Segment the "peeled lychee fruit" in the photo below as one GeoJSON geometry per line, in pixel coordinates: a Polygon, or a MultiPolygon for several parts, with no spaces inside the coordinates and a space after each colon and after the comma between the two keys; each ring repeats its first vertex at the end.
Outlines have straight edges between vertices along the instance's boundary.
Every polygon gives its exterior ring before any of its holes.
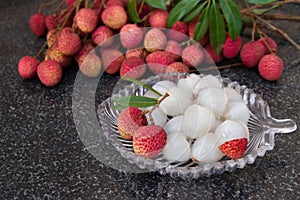
{"type": "Polygon", "coordinates": [[[102,61],[103,66],[106,73],[107,72],[109,74],[114,74],[118,72],[121,66],[121,65],[125,59],[124,55],[119,51],[117,50],[112,49],[108,49],[108,50],[103,51],[101,55],[102,61]]]}
{"type": "Polygon", "coordinates": [[[279,79],[282,74],[284,70],[284,63],[282,59],[278,56],[275,54],[268,54],[264,56],[263,56],[261,60],[259,61],[258,68],[260,74],[263,78],[267,80],[272,81],[279,79]]]}
{"type": "Polygon", "coordinates": [[[183,115],[179,115],[179,116],[174,117],[167,122],[164,126],[164,129],[168,135],[174,133],[178,132],[182,132],[183,115]]]}
{"type": "MultiPolygon", "coordinates": [[[[169,90],[174,87],[176,87],[176,84],[174,82],[167,80],[163,80],[165,81],[160,81],[153,85],[152,88],[160,93],[160,94],[164,95],[169,90]]],[[[158,99],[159,97],[160,96],[150,90],[148,90],[144,95],[144,96],[152,98],[154,98],[158,99]]]]}
{"type": "Polygon", "coordinates": [[[143,59],[139,57],[128,57],[130,58],[126,58],[123,62],[120,69],[120,76],[122,77],[124,76],[137,79],[141,77],[146,71],[146,65],[143,59]]]}
{"type": "Polygon", "coordinates": [[[138,46],[141,42],[143,38],[143,33],[142,29],[141,29],[135,24],[125,24],[120,30],[120,40],[122,44],[125,48],[130,49],[138,46]]]}
{"type": "Polygon", "coordinates": [[[18,67],[18,72],[20,76],[24,79],[29,79],[34,78],[37,74],[37,66],[38,66],[40,62],[39,60],[32,56],[24,56],[19,60],[18,67]]]}
{"type": "Polygon", "coordinates": [[[167,20],[168,16],[168,12],[164,10],[158,9],[153,11],[149,18],[149,23],[151,27],[155,27],[166,28],[167,20]]]}
{"type": "Polygon", "coordinates": [[[169,30],[167,36],[169,40],[173,40],[178,42],[182,42],[186,40],[188,37],[187,38],[188,29],[188,25],[185,23],[181,21],[177,21],[171,28],[170,32],[169,30]]]}
{"type": "Polygon", "coordinates": [[[79,70],[85,75],[89,77],[95,77],[99,76],[100,73],[102,68],[102,64],[100,59],[97,55],[93,53],[88,53],[90,54],[86,55],[84,59],[79,66],[79,70]]]}
{"type": "Polygon", "coordinates": [[[36,36],[40,37],[45,35],[46,34],[46,30],[47,28],[45,23],[46,17],[45,15],[38,13],[35,14],[30,17],[29,24],[32,31],[36,36]]]}
{"type": "Polygon", "coordinates": [[[81,8],[75,16],[74,18],[77,26],[81,32],[82,31],[84,33],[89,33],[93,31],[96,27],[98,22],[98,17],[96,11],[92,9],[88,8],[81,8]]]}
{"type": "Polygon", "coordinates": [[[92,34],[92,39],[94,42],[96,44],[103,47],[107,47],[111,45],[113,45],[112,44],[114,40],[114,36],[113,38],[114,33],[113,32],[109,27],[105,26],[99,26],[92,34]]]}
{"type": "MultiPolygon", "coordinates": [[[[194,38],[194,33],[196,24],[198,20],[198,17],[196,17],[196,18],[192,20],[189,24],[188,31],[189,35],[193,40],[194,38]]],[[[209,31],[206,32],[206,33],[200,41],[196,41],[202,46],[205,46],[209,41],[209,31]]]]}
{"type": "Polygon", "coordinates": [[[196,67],[202,63],[205,58],[205,56],[204,52],[200,49],[198,45],[190,45],[183,50],[182,55],[182,59],[185,64],[190,67],[196,67]]]}
{"type": "Polygon", "coordinates": [[[166,143],[167,138],[166,133],[161,126],[154,125],[150,125],[148,126],[143,126],[139,128],[134,132],[133,139],[133,147],[134,151],[136,154],[146,158],[153,158],[157,157],[164,147],[166,143]]]}
{"type": "Polygon", "coordinates": [[[150,70],[155,74],[158,74],[165,73],[168,66],[175,61],[174,57],[170,56],[170,55],[168,52],[164,51],[157,51],[150,54],[146,57],[146,61],[150,70]]]}
{"type": "Polygon", "coordinates": [[[171,55],[169,56],[174,56],[175,61],[176,60],[180,58],[183,50],[179,43],[175,41],[174,41],[171,40],[167,42],[165,49],[165,51],[169,52],[171,55]]]}
{"type": "Polygon", "coordinates": [[[260,38],[257,42],[261,43],[264,46],[265,54],[275,53],[276,54],[278,50],[278,47],[276,43],[273,39],[269,37],[264,37],[266,38],[260,38]]]}
{"type": "Polygon", "coordinates": [[[147,124],[147,120],[145,116],[140,109],[133,107],[128,107],[120,113],[117,124],[119,133],[122,137],[123,138],[127,140],[132,140],[134,133],[139,127],[148,125],[147,124]]]}
{"type": "Polygon", "coordinates": [[[185,63],[179,62],[174,62],[168,66],[166,70],[166,73],[172,73],[176,72],[181,73],[188,73],[189,71],[189,67],[184,64],[185,63]]]}
{"type": "Polygon", "coordinates": [[[209,43],[206,47],[205,45],[206,54],[205,52],[205,62],[208,64],[218,63],[222,61],[223,60],[223,56],[220,52],[220,54],[217,54],[211,46],[209,43]]]}
{"type": "Polygon", "coordinates": [[[122,26],[126,24],[127,20],[127,16],[126,12],[123,7],[119,6],[109,6],[111,7],[107,7],[102,13],[101,18],[104,24],[113,29],[118,29],[122,27],[122,26]]]}
{"type": "Polygon", "coordinates": [[[243,64],[247,67],[251,68],[256,66],[261,58],[263,57],[265,53],[263,45],[261,43],[253,41],[252,41],[245,43],[242,47],[242,48],[240,52],[240,57],[243,64]]]}
{"type": "Polygon", "coordinates": [[[65,67],[69,66],[72,61],[72,57],[70,56],[66,56],[60,52],[59,48],[58,47],[54,47],[50,49],[48,49],[48,50],[45,57],[45,60],[53,60],[57,62],[61,67],[65,67]]]}
{"type": "Polygon", "coordinates": [[[81,43],[80,38],[76,33],[73,33],[71,28],[64,28],[58,38],[58,45],[59,49],[64,55],[69,56],[73,55],[77,53],[81,47],[81,43]]]}
{"type": "Polygon", "coordinates": [[[45,85],[49,87],[50,87],[57,85],[61,80],[62,76],[62,69],[60,65],[56,62],[53,60],[48,60],[40,63],[37,68],[37,74],[41,82],[45,85]]]}
{"type": "Polygon", "coordinates": [[[191,95],[193,94],[193,89],[197,83],[200,79],[199,75],[195,74],[190,74],[185,78],[181,78],[178,82],[178,84],[177,84],[179,88],[183,89],[183,90],[189,97],[193,98],[195,96],[191,95]]]}
{"type": "Polygon", "coordinates": [[[247,124],[248,121],[250,117],[250,113],[248,108],[246,104],[245,103],[241,101],[236,101],[238,102],[229,102],[225,111],[224,117],[225,119],[236,120],[241,121],[247,124]]]}
{"type": "MultiPolygon", "coordinates": [[[[147,113],[146,116],[148,124],[151,124],[152,122],[151,117],[152,117],[154,125],[158,125],[163,127],[167,121],[167,115],[160,110],[159,108],[155,108],[152,112],[150,118],[150,113],[147,113]]],[[[153,108],[151,107],[147,110],[151,110],[153,108]]]]}
{"type": "Polygon", "coordinates": [[[194,96],[200,96],[198,95],[201,90],[208,88],[216,88],[220,89],[221,88],[221,84],[217,77],[216,77],[212,75],[207,75],[199,79],[197,83],[195,85],[193,89],[193,92],[194,96]]]}
{"type": "Polygon", "coordinates": [[[223,46],[223,48],[222,52],[224,56],[225,57],[229,59],[234,58],[239,52],[241,48],[242,44],[242,40],[240,36],[239,36],[234,40],[231,39],[228,33],[225,42],[223,46]]]}
{"type": "Polygon", "coordinates": [[[55,15],[48,15],[45,20],[45,24],[48,30],[56,29],[57,28],[57,24],[56,17],[55,15]]]}
{"type": "Polygon", "coordinates": [[[153,52],[155,51],[164,49],[164,46],[165,48],[167,42],[167,38],[163,32],[161,30],[157,29],[150,29],[146,34],[144,40],[144,46],[147,50],[149,52],[153,52]]]}

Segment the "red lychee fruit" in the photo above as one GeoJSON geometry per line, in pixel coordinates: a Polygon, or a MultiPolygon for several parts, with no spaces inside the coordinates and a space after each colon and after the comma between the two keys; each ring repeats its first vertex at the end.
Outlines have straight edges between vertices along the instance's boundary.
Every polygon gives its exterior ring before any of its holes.
{"type": "Polygon", "coordinates": [[[80,66],[84,59],[86,55],[88,55],[93,49],[94,51],[94,47],[91,43],[87,43],[85,44],[84,44],[74,57],[75,60],[78,64],[80,66]]]}
{"type": "Polygon", "coordinates": [[[127,50],[126,54],[125,55],[126,58],[133,57],[138,57],[143,59],[144,60],[148,54],[148,52],[142,48],[139,48],[135,49],[127,50]]]}
{"type": "Polygon", "coordinates": [[[200,49],[198,45],[194,44],[189,46],[188,46],[183,50],[182,55],[182,59],[185,64],[189,67],[195,67],[201,64],[205,58],[205,56],[204,52],[200,49]]]}
{"type": "MultiPolygon", "coordinates": [[[[198,17],[197,17],[193,19],[189,24],[188,31],[189,35],[193,40],[194,38],[194,33],[195,29],[198,19],[198,17]]],[[[196,41],[202,46],[205,46],[209,41],[209,31],[206,32],[206,33],[200,41],[196,41]]]]}
{"type": "Polygon", "coordinates": [[[169,30],[167,36],[169,40],[173,40],[178,42],[182,42],[186,40],[187,40],[188,26],[187,24],[181,21],[177,21],[171,28],[170,32],[169,30]]]}
{"type": "Polygon", "coordinates": [[[94,42],[96,44],[103,47],[107,47],[111,45],[114,41],[114,37],[113,36],[114,34],[112,30],[108,27],[103,25],[104,26],[99,26],[92,34],[92,39],[94,42]]]}
{"type": "Polygon", "coordinates": [[[66,6],[68,7],[73,5],[76,0],[66,0],[66,6]]]}
{"type": "Polygon", "coordinates": [[[46,30],[47,28],[45,23],[46,17],[45,15],[38,13],[35,14],[30,17],[29,24],[32,31],[36,36],[41,37],[45,35],[46,34],[46,30]]]}
{"type": "Polygon", "coordinates": [[[121,66],[121,65],[125,59],[124,55],[119,51],[114,49],[109,49],[102,51],[101,55],[103,67],[106,73],[110,74],[114,74],[118,72],[121,66]]]}
{"type": "Polygon", "coordinates": [[[122,77],[124,76],[132,78],[138,79],[142,76],[143,76],[146,71],[146,65],[143,59],[139,57],[128,57],[130,58],[126,58],[123,62],[120,69],[120,76],[122,77]]]}
{"type": "Polygon", "coordinates": [[[268,55],[264,55],[259,62],[258,67],[259,72],[262,77],[267,80],[272,81],[276,80],[280,78],[284,70],[284,63],[282,59],[278,56],[275,54],[266,54],[268,55]]]}
{"type": "Polygon", "coordinates": [[[123,26],[120,31],[120,40],[122,44],[125,48],[130,49],[138,46],[141,42],[143,38],[143,33],[142,29],[141,29],[135,24],[127,24],[123,26]]]}
{"type": "Polygon", "coordinates": [[[81,48],[81,44],[80,37],[75,33],[73,33],[71,28],[64,28],[58,38],[58,45],[60,52],[67,56],[71,56],[77,53],[80,48],[81,48]]]}
{"type": "Polygon", "coordinates": [[[155,74],[160,74],[165,73],[167,68],[171,63],[175,62],[175,58],[172,56],[169,55],[171,54],[165,51],[157,51],[150,54],[146,57],[146,62],[150,70],[155,74]]]}
{"type": "Polygon", "coordinates": [[[61,67],[68,67],[72,61],[72,57],[70,56],[66,56],[60,52],[60,51],[59,47],[53,47],[49,49],[48,50],[46,54],[45,59],[46,60],[53,60],[57,62],[61,67]]]}
{"type": "Polygon", "coordinates": [[[235,159],[241,158],[243,155],[247,147],[248,142],[247,138],[238,138],[240,139],[236,139],[229,141],[228,141],[219,146],[219,148],[223,154],[224,154],[230,158],[235,159]]]}
{"type": "Polygon", "coordinates": [[[47,46],[50,48],[57,46],[58,46],[57,43],[59,33],[58,30],[54,29],[50,30],[49,31],[46,36],[47,46]]]}
{"type": "Polygon", "coordinates": [[[145,116],[141,110],[137,108],[133,107],[128,107],[120,113],[117,124],[118,130],[122,138],[126,139],[127,140],[132,140],[134,133],[139,127],[148,125],[147,124],[147,120],[145,116]]]}
{"type": "Polygon", "coordinates": [[[84,33],[89,33],[93,31],[96,27],[98,22],[98,16],[95,10],[88,8],[81,8],[75,16],[74,18],[77,26],[81,32],[82,31],[84,33]]]}
{"type": "Polygon", "coordinates": [[[122,27],[122,26],[126,24],[127,20],[127,14],[123,7],[119,6],[109,6],[111,7],[107,7],[102,13],[101,18],[104,24],[113,29],[118,29],[122,27]]]}
{"type": "Polygon", "coordinates": [[[102,63],[99,57],[94,53],[90,53],[86,55],[79,66],[79,70],[85,75],[89,77],[95,77],[99,76],[100,73],[102,68],[102,63]]]}
{"type": "Polygon", "coordinates": [[[149,18],[149,25],[152,27],[166,28],[167,20],[168,16],[168,12],[164,10],[158,9],[153,11],[149,18]]]}
{"type": "Polygon", "coordinates": [[[166,36],[161,30],[157,29],[150,29],[146,34],[144,40],[144,46],[148,52],[152,52],[164,49],[165,45],[166,47],[167,40],[166,36]]]}
{"type": "Polygon", "coordinates": [[[170,41],[167,42],[165,49],[165,51],[169,52],[171,55],[169,56],[174,56],[175,61],[176,60],[180,58],[182,54],[183,49],[182,48],[178,42],[170,40],[170,41]]]}
{"type": "Polygon", "coordinates": [[[136,154],[146,158],[153,158],[157,157],[164,147],[166,143],[167,135],[163,128],[160,126],[154,125],[151,125],[147,126],[142,126],[135,131],[133,137],[133,147],[134,151],[136,154]]]}
{"type": "Polygon", "coordinates": [[[275,53],[276,54],[278,50],[278,47],[276,43],[273,39],[269,37],[264,37],[266,38],[260,38],[257,42],[261,43],[264,46],[265,54],[275,53]],[[270,50],[271,48],[271,52],[270,50]]]}
{"type": "Polygon", "coordinates": [[[123,2],[119,0],[109,0],[106,2],[106,6],[108,7],[113,6],[120,6],[124,8],[125,8],[125,6],[123,2]]]}
{"type": "Polygon", "coordinates": [[[223,48],[222,52],[224,56],[225,57],[229,59],[233,58],[238,55],[239,52],[241,48],[242,44],[242,40],[240,36],[239,36],[234,40],[231,39],[228,33],[223,47],[223,48]]]}
{"type": "Polygon", "coordinates": [[[222,61],[223,60],[223,56],[220,52],[220,54],[217,54],[211,46],[210,44],[206,45],[205,48],[206,52],[205,57],[205,62],[208,64],[218,63],[222,61]]]}
{"type": "Polygon", "coordinates": [[[252,41],[245,43],[242,47],[242,48],[240,52],[240,57],[242,62],[246,67],[251,68],[256,66],[261,58],[264,56],[264,48],[262,44],[258,42],[252,41]]]}
{"type": "Polygon", "coordinates": [[[188,73],[189,71],[189,67],[184,64],[185,63],[179,62],[174,62],[168,66],[165,73],[172,73],[176,72],[181,73],[188,73]]]}
{"type": "Polygon", "coordinates": [[[19,60],[18,67],[18,72],[20,76],[24,79],[30,79],[36,77],[37,73],[37,67],[40,63],[40,61],[34,57],[32,56],[24,56],[19,60]]]}
{"type": "Polygon", "coordinates": [[[52,15],[48,15],[45,20],[45,24],[48,30],[56,29],[57,28],[57,24],[56,17],[53,13],[52,15]]]}
{"type": "Polygon", "coordinates": [[[41,82],[45,85],[49,87],[50,87],[57,85],[61,80],[62,76],[62,69],[60,65],[56,62],[53,60],[48,60],[40,63],[37,68],[37,74],[41,82]]]}

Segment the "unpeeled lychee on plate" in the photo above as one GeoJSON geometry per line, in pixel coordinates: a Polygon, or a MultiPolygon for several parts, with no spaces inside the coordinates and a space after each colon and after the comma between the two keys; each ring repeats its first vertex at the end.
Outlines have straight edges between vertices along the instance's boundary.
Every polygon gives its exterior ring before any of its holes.
{"type": "Polygon", "coordinates": [[[109,27],[113,29],[118,29],[122,27],[122,26],[126,24],[127,20],[127,14],[123,7],[119,6],[109,6],[111,7],[107,7],[102,13],[101,18],[104,24],[109,27]]]}
{"type": "Polygon", "coordinates": [[[152,52],[164,49],[164,46],[165,48],[167,42],[167,38],[165,34],[159,29],[150,29],[146,34],[144,38],[144,46],[148,52],[152,52]]]}
{"type": "Polygon", "coordinates": [[[39,60],[32,56],[24,56],[19,60],[18,67],[18,72],[20,76],[24,79],[29,79],[34,78],[37,74],[37,66],[38,66],[40,62],[39,60]]]}
{"type": "Polygon", "coordinates": [[[126,58],[123,62],[120,69],[120,76],[122,77],[124,76],[137,79],[141,77],[146,71],[146,65],[143,59],[139,57],[128,57],[130,58],[126,58]]]}
{"type": "Polygon", "coordinates": [[[264,56],[263,56],[261,60],[259,61],[258,68],[260,74],[263,78],[267,80],[272,81],[276,80],[280,78],[284,70],[284,65],[283,61],[280,57],[275,54],[268,54],[264,56]]]}
{"type": "Polygon", "coordinates": [[[47,28],[45,23],[46,17],[46,16],[40,13],[35,13],[37,14],[32,15],[29,20],[29,25],[32,31],[36,36],[40,37],[45,35],[46,34],[46,30],[47,28]]]}
{"type": "Polygon", "coordinates": [[[136,154],[146,158],[153,158],[157,157],[164,147],[166,143],[167,138],[166,133],[162,127],[161,126],[153,125],[150,125],[146,126],[142,126],[137,129],[134,133],[133,138],[133,147],[134,151],[136,154]]]}
{"type": "Polygon", "coordinates": [[[135,24],[127,24],[123,26],[120,31],[120,40],[122,44],[125,48],[130,49],[138,46],[141,42],[143,38],[143,33],[142,29],[141,29],[135,24]]]}
{"type": "Polygon", "coordinates": [[[77,26],[79,30],[83,32],[84,33],[89,33],[93,31],[96,27],[98,22],[98,18],[97,13],[95,10],[88,8],[81,8],[75,16],[74,18],[77,26]]]}
{"type": "Polygon", "coordinates": [[[182,59],[185,64],[190,67],[196,67],[202,63],[205,58],[205,56],[204,52],[200,49],[198,45],[193,44],[193,45],[188,46],[183,50],[182,55],[182,59]]]}
{"type": "Polygon", "coordinates": [[[255,41],[251,41],[246,43],[242,46],[242,48],[240,52],[240,57],[242,62],[246,67],[251,68],[256,66],[261,58],[264,56],[265,52],[264,47],[260,42],[255,41]]]}
{"type": "Polygon", "coordinates": [[[67,27],[63,29],[58,37],[58,39],[57,41],[60,52],[67,56],[71,56],[75,54],[79,51],[81,47],[81,43],[80,38],[77,34],[72,32],[72,29],[67,27]]]}
{"type": "Polygon", "coordinates": [[[168,12],[164,10],[158,9],[153,11],[149,18],[149,23],[151,27],[155,27],[166,28],[167,20],[168,16],[168,12]]]}
{"type": "Polygon", "coordinates": [[[41,82],[45,85],[49,87],[51,87],[56,85],[61,81],[62,75],[62,70],[61,66],[55,61],[53,60],[48,60],[40,63],[37,68],[37,74],[41,82]]]}

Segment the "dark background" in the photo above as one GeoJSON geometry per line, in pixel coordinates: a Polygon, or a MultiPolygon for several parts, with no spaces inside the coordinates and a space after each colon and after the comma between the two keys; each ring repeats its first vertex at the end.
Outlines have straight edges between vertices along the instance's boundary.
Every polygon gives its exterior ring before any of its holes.
{"type": "MultiPolygon", "coordinates": [[[[72,90],[77,71],[76,64],[64,71],[63,80],[58,86],[50,89],[43,86],[37,79],[25,81],[20,78],[17,72],[17,62],[23,55],[35,55],[45,39],[37,38],[31,32],[28,24],[29,16],[36,12],[40,3],[45,1],[26,1],[16,0],[8,1],[0,0],[0,107],[0,199],[181,199],[230,199],[234,198],[245,199],[295,199],[300,198],[299,163],[300,154],[299,145],[300,141],[299,130],[290,134],[276,134],[275,139],[276,145],[273,151],[268,151],[264,157],[258,158],[254,164],[248,165],[242,170],[238,169],[230,173],[189,181],[162,176],[155,172],[140,174],[125,174],[105,166],[91,155],[82,143],[77,133],[72,116],[72,90]]],[[[278,54],[284,59],[286,69],[283,75],[277,82],[267,82],[260,77],[256,69],[248,69],[244,67],[238,67],[221,71],[222,75],[246,85],[262,95],[268,101],[273,116],[279,118],[292,118],[299,126],[300,118],[300,106],[299,102],[300,94],[300,52],[280,36],[275,33],[267,32],[278,42],[279,48],[278,54]]],[[[100,102],[110,96],[117,77],[105,75],[100,81],[98,94],[96,100],[100,102]]],[[[300,43],[300,22],[276,21],[276,25],[287,32],[296,42],[300,43]]],[[[279,12],[293,14],[299,14],[300,6],[290,5],[282,8],[279,12]]],[[[245,29],[243,34],[249,38],[249,30],[245,29]]]]}

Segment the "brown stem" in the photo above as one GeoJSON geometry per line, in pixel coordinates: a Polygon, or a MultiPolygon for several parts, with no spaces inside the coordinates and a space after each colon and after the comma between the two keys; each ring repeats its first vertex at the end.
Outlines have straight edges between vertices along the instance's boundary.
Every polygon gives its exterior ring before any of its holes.
{"type": "Polygon", "coordinates": [[[255,35],[256,26],[256,22],[250,9],[250,7],[247,1],[245,0],[244,1],[245,3],[248,11],[250,14],[251,20],[253,25],[252,30],[251,36],[251,40],[254,41],[255,35]]]}
{"type": "Polygon", "coordinates": [[[143,22],[147,20],[150,16],[152,13],[152,11],[150,11],[147,15],[143,17],[141,21],[143,22]]]}
{"type": "Polygon", "coordinates": [[[264,19],[268,19],[283,20],[289,20],[296,21],[300,21],[300,16],[290,15],[274,14],[275,15],[269,14],[265,14],[260,16],[264,19]]]}
{"type": "MultiPolygon", "coordinates": [[[[75,13],[77,14],[79,12],[80,4],[81,6],[81,1],[77,1],[76,4],[76,9],[75,13]]],[[[72,32],[75,32],[75,26],[76,24],[74,19],[73,21],[72,28],[72,32]]]]}
{"type": "Polygon", "coordinates": [[[140,3],[140,7],[138,13],[139,14],[141,14],[145,1],[146,0],[142,0],[141,5],[140,3]]]}
{"type": "Polygon", "coordinates": [[[265,38],[269,37],[268,36],[258,28],[257,29],[258,33],[260,37],[268,49],[269,51],[273,53],[274,51],[273,47],[272,49],[271,47],[265,38]]]}
{"type": "Polygon", "coordinates": [[[158,107],[163,100],[169,96],[169,95],[167,92],[162,98],[158,100],[157,104],[152,107],[147,113],[149,114],[149,118],[151,125],[154,125],[154,120],[152,116],[152,112],[158,107]]]}
{"type": "Polygon", "coordinates": [[[46,3],[41,4],[38,10],[38,13],[42,13],[42,11],[44,7],[48,7],[53,5],[57,3],[59,1],[57,0],[53,0],[53,1],[46,3]]]}

